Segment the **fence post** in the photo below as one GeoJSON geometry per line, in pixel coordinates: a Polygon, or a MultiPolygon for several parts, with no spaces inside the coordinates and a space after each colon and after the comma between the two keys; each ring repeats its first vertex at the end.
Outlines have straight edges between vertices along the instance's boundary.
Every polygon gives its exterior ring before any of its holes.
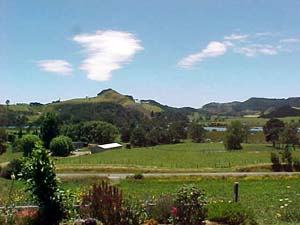
{"type": "Polygon", "coordinates": [[[239,192],[238,194],[239,190],[239,184],[240,183],[236,182],[234,184],[234,202],[238,202],[239,192]]]}

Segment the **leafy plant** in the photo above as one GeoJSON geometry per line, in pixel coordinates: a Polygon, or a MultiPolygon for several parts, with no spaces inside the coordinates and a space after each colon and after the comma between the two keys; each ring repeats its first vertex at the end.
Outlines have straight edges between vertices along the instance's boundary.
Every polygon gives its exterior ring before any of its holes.
{"type": "Polygon", "coordinates": [[[149,214],[150,218],[155,218],[158,222],[163,224],[167,224],[171,216],[171,210],[174,205],[174,201],[172,196],[168,195],[163,195],[156,199],[155,203],[150,209],[149,214]]]}
{"type": "Polygon", "coordinates": [[[42,143],[39,137],[35,135],[31,135],[30,134],[22,136],[22,138],[18,139],[15,144],[14,151],[19,152],[23,152],[23,156],[25,156],[26,157],[31,155],[32,151],[35,147],[36,143],[37,144],[41,145],[42,143]]]}
{"type": "Polygon", "coordinates": [[[71,153],[70,152],[74,150],[74,146],[71,139],[69,137],[63,136],[57,136],[59,137],[55,137],[50,143],[50,150],[54,156],[67,156],[71,153]]]}
{"type": "Polygon", "coordinates": [[[61,195],[58,186],[58,182],[56,177],[54,164],[48,155],[46,150],[40,146],[37,146],[33,151],[30,157],[28,157],[24,163],[22,171],[22,177],[26,182],[28,186],[27,190],[31,192],[33,198],[39,206],[38,217],[37,223],[47,225],[58,225],[59,223],[66,215],[63,204],[61,195]]]}
{"type": "Polygon", "coordinates": [[[140,180],[144,178],[144,175],[141,173],[138,173],[134,174],[133,178],[137,180],[140,180]]]}
{"type": "Polygon", "coordinates": [[[184,186],[180,189],[178,191],[176,194],[175,199],[175,203],[171,213],[172,213],[173,217],[173,223],[177,225],[200,225],[205,218],[207,213],[207,208],[206,210],[205,206],[207,203],[204,192],[198,188],[192,185],[190,186],[184,186]]]}
{"type": "Polygon", "coordinates": [[[276,152],[271,152],[271,156],[270,156],[272,164],[272,167],[273,171],[280,171],[281,167],[281,163],[280,161],[279,154],[276,152]]]}
{"type": "Polygon", "coordinates": [[[11,176],[14,174],[16,177],[21,172],[22,166],[22,161],[19,159],[15,159],[11,161],[8,164],[2,168],[1,167],[0,176],[1,177],[8,179],[11,179],[11,176]]]}
{"type": "Polygon", "coordinates": [[[217,222],[222,224],[233,225],[256,225],[258,224],[255,219],[253,213],[244,207],[240,204],[236,203],[217,202],[209,205],[208,206],[208,219],[211,221],[217,222]]]}

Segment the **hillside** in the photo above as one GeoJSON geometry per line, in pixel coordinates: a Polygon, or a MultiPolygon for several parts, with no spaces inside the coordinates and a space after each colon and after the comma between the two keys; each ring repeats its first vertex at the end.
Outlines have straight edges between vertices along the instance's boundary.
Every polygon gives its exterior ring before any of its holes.
{"type": "MultiPolygon", "coordinates": [[[[207,104],[202,107],[201,111],[214,115],[238,116],[253,114],[257,114],[264,115],[268,114],[284,106],[296,107],[300,107],[300,97],[296,97],[298,98],[279,99],[257,98],[251,98],[243,102],[239,102],[235,101],[236,102],[222,103],[211,103],[207,104]]],[[[286,112],[285,115],[288,116],[293,116],[294,112],[286,112]]],[[[287,109],[286,107],[281,110],[287,109]]]]}

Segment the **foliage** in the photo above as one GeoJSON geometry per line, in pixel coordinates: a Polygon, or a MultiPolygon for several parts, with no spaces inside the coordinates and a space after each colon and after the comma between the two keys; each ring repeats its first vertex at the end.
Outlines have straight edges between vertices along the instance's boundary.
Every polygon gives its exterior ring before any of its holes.
{"type": "Polygon", "coordinates": [[[19,152],[23,152],[23,156],[27,157],[31,155],[32,151],[35,147],[37,145],[41,145],[42,143],[39,137],[35,135],[28,134],[23,136],[21,137],[23,138],[18,139],[15,144],[14,151],[19,152]]]}
{"type": "Polygon", "coordinates": [[[136,180],[140,180],[144,178],[144,175],[141,173],[138,173],[134,174],[133,178],[136,180]]]}
{"type": "Polygon", "coordinates": [[[147,142],[146,138],[146,134],[145,130],[141,127],[138,127],[134,129],[131,134],[130,141],[131,144],[136,147],[138,146],[139,147],[146,146],[147,142]]]}
{"type": "Polygon", "coordinates": [[[101,121],[91,121],[89,122],[83,122],[79,124],[65,125],[62,127],[61,131],[64,135],[69,137],[73,140],[80,141],[86,141],[92,143],[99,143],[101,144],[114,142],[119,135],[119,132],[117,128],[113,125],[109,123],[101,121]]]}
{"type": "Polygon", "coordinates": [[[71,139],[69,137],[63,136],[59,136],[54,138],[53,138],[51,142],[50,143],[50,151],[51,151],[53,156],[67,156],[71,153],[70,152],[74,150],[74,146],[71,139]]]}
{"type": "Polygon", "coordinates": [[[250,211],[241,205],[242,204],[234,203],[217,202],[209,205],[208,206],[208,219],[211,221],[229,225],[258,225],[254,217],[254,214],[250,211]]]}
{"type": "Polygon", "coordinates": [[[57,114],[51,112],[47,112],[42,118],[41,126],[40,128],[40,132],[41,138],[43,142],[45,148],[48,149],[51,141],[53,138],[59,135],[59,122],[57,114]]]}
{"type": "Polygon", "coordinates": [[[240,121],[233,121],[228,127],[226,133],[224,143],[226,149],[229,150],[237,150],[242,149],[241,143],[242,143],[244,136],[243,131],[243,127],[240,121]]]}
{"type": "Polygon", "coordinates": [[[293,122],[289,122],[291,123],[286,124],[284,128],[279,134],[279,138],[280,144],[284,144],[287,146],[292,145],[295,151],[295,146],[298,145],[299,145],[299,139],[297,134],[298,132],[298,124],[297,124],[293,122]]]}
{"type": "Polygon", "coordinates": [[[190,138],[195,142],[199,143],[204,142],[205,138],[205,133],[206,133],[202,125],[194,123],[193,123],[189,126],[188,133],[190,138]]]}
{"type": "Polygon", "coordinates": [[[33,151],[30,157],[26,158],[22,171],[22,179],[27,183],[28,187],[27,191],[30,191],[33,198],[37,203],[40,207],[38,215],[38,223],[46,225],[58,225],[59,223],[66,215],[58,186],[58,183],[55,172],[54,164],[48,155],[46,150],[40,146],[37,146],[33,151]]]}
{"type": "Polygon", "coordinates": [[[7,165],[2,168],[1,167],[0,176],[1,177],[8,179],[11,179],[11,176],[14,175],[17,177],[19,176],[17,175],[21,172],[22,168],[22,161],[19,159],[15,159],[11,161],[7,164],[7,165]]]}
{"type": "Polygon", "coordinates": [[[179,143],[181,139],[186,139],[187,135],[186,129],[186,125],[184,121],[176,121],[172,123],[171,124],[169,128],[170,135],[171,137],[172,143],[179,143]]]}
{"type": "Polygon", "coordinates": [[[278,152],[271,152],[271,157],[272,167],[273,171],[280,171],[281,168],[281,164],[278,152]]]}
{"type": "Polygon", "coordinates": [[[106,225],[139,225],[140,212],[136,209],[134,204],[126,204],[123,200],[123,196],[121,191],[115,186],[109,185],[107,181],[103,180],[98,184],[93,184],[92,188],[89,193],[83,196],[81,211],[83,215],[90,216],[98,219],[106,225]]]}
{"type": "Polygon", "coordinates": [[[0,129],[0,155],[4,153],[6,151],[6,147],[7,135],[5,129],[0,129]]]}
{"type": "Polygon", "coordinates": [[[198,188],[192,185],[193,186],[184,186],[180,189],[178,190],[176,194],[174,204],[175,202],[174,207],[172,210],[173,218],[173,222],[177,225],[200,225],[205,218],[207,213],[205,206],[207,203],[204,192],[198,188]]]}
{"type": "Polygon", "coordinates": [[[154,203],[155,203],[150,209],[149,213],[149,217],[151,218],[155,218],[158,222],[162,224],[166,224],[168,223],[171,216],[171,210],[174,205],[174,201],[172,196],[170,195],[162,195],[157,198],[154,203]]]}
{"type": "Polygon", "coordinates": [[[278,119],[270,119],[263,127],[264,135],[265,133],[265,138],[267,142],[272,142],[273,146],[274,147],[275,147],[279,140],[279,136],[280,134],[284,129],[284,122],[278,119]]]}

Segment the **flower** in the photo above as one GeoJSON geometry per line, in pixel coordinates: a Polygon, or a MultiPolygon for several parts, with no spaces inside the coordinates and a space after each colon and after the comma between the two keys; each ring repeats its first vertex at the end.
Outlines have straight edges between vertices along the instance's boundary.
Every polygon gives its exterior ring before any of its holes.
{"type": "Polygon", "coordinates": [[[172,207],[171,212],[172,215],[175,216],[177,215],[178,211],[176,207],[172,207]]]}

